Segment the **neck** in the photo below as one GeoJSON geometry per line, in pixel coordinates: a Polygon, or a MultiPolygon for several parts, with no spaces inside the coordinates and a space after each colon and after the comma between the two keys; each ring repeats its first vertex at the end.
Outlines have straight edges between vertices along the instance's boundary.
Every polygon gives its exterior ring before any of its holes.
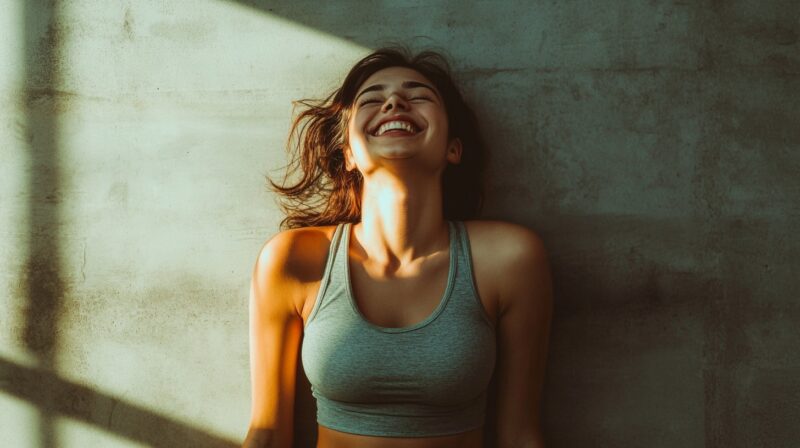
{"type": "Polygon", "coordinates": [[[370,264],[380,266],[386,271],[395,270],[401,266],[408,266],[443,251],[449,249],[449,231],[442,212],[442,198],[441,187],[438,177],[426,177],[413,183],[402,182],[396,177],[374,173],[370,180],[365,179],[362,195],[361,222],[353,227],[353,231],[366,259],[371,260],[370,264]]]}

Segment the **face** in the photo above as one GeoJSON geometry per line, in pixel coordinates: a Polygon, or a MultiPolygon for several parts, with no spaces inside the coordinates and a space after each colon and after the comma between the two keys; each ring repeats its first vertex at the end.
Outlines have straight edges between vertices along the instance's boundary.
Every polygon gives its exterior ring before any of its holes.
{"type": "Polygon", "coordinates": [[[382,164],[411,160],[413,166],[419,168],[444,169],[447,163],[458,163],[461,155],[461,142],[457,139],[448,139],[448,119],[442,97],[431,81],[412,69],[401,67],[391,67],[379,71],[370,76],[358,89],[348,124],[349,139],[345,154],[348,169],[359,168],[363,174],[382,164]]]}

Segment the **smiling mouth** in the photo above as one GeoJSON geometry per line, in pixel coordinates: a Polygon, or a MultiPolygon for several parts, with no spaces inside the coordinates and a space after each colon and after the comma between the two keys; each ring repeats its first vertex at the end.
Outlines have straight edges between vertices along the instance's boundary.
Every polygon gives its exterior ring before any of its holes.
{"type": "Polygon", "coordinates": [[[398,137],[410,136],[418,134],[421,130],[413,123],[402,120],[394,120],[381,124],[372,134],[373,137],[393,136],[398,137]]]}

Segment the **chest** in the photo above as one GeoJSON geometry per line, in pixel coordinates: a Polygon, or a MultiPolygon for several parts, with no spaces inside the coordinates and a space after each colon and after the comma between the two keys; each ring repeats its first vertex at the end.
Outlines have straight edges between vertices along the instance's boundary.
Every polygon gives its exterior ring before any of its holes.
{"type": "Polygon", "coordinates": [[[467,316],[451,314],[428,325],[421,331],[389,333],[367,329],[358,319],[339,312],[336,318],[331,318],[332,313],[316,316],[312,324],[305,330],[301,354],[304,371],[317,392],[329,399],[343,402],[369,404],[369,408],[384,406],[405,408],[403,414],[416,415],[431,407],[450,409],[466,405],[484,391],[492,376],[496,358],[496,339],[492,327],[476,324],[467,331],[463,331],[467,316]]]}
{"type": "MultiPolygon", "coordinates": [[[[375,325],[394,328],[410,326],[423,321],[436,311],[446,292],[450,270],[449,253],[445,253],[438,258],[430,260],[414,269],[391,276],[380,275],[371,270],[365,263],[359,263],[356,254],[350,254],[348,261],[349,284],[351,289],[353,301],[364,318],[375,325]]],[[[489,317],[496,326],[498,311],[497,286],[486,260],[492,260],[490,254],[491,248],[486,246],[479,232],[470,232],[471,260],[475,290],[484,309],[489,317]]],[[[321,274],[316,282],[309,283],[302,312],[303,319],[306,323],[314,305],[321,282],[321,274]]],[[[327,247],[321,249],[319,269],[324,268],[327,251],[327,247]]],[[[467,265],[461,265],[462,269],[466,269],[467,265]]]]}
{"type": "Polygon", "coordinates": [[[442,300],[447,287],[449,271],[449,261],[445,256],[425,264],[406,274],[401,273],[392,277],[382,277],[371,271],[368,266],[353,260],[349,262],[349,279],[352,298],[360,313],[369,321],[381,327],[406,327],[423,321],[434,312],[442,300]]]}

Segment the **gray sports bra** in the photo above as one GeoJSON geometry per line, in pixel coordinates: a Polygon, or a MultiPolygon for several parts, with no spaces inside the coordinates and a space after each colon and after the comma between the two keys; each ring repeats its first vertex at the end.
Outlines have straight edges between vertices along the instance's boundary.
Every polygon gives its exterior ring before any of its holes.
{"type": "Polygon", "coordinates": [[[340,223],[334,232],[323,277],[316,301],[305,326],[301,352],[301,360],[317,404],[317,421],[321,425],[348,433],[393,437],[421,437],[446,435],[464,432],[484,425],[486,403],[486,391],[494,371],[496,352],[495,328],[478,297],[473,277],[468,237],[462,221],[449,221],[450,260],[447,286],[438,306],[425,320],[403,328],[380,327],[366,320],[354,302],[349,272],[348,252],[351,223],[340,223]]]}

